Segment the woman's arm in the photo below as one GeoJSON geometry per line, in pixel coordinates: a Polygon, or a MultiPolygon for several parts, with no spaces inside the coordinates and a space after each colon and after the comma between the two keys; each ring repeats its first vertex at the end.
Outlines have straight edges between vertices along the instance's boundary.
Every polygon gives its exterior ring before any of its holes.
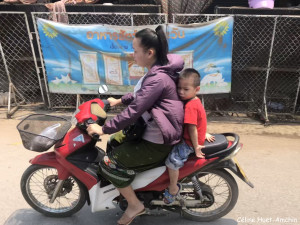
{"type": "MultiPolygon", "coordinates": [[[[135,98],[131,102],[126,109],[124,109],[121,113],[117,115],[112,119],[106,122],[104,126],[102,127],[103,133],[107,134],[111,134],[116,132],[135,122],[145,111],[149,110],[160,97],[164,89],[164,83],[160,76],[154,76],[144,80],[142,87],[136,93],[135,98]]],[[[122,96],[122,104],[123,102],[123,98],[122,96]]]]}
{"type": "Polygon", "coordinates": [[[134,99],[133,93],[129,93],[121,97],[121,102],[125,105],[129,105],[134,99]]]}

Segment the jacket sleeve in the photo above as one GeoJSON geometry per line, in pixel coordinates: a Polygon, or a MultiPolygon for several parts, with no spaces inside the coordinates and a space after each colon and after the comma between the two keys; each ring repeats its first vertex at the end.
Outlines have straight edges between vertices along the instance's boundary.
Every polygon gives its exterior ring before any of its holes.
{"type": "Polygon", "coordinates": [[[133,93],[129,93],[125,95],[123,96],[122,96],[121,100],[124,105],[129,105],[134,99],[133,93]]]}
{"type": "Polygon", "coordinates": [[[163,92],[165,83],[164,85],[163,79],[156,75],[151,76],[144,80],[141,89],[136,92],[136,96],[128,106],[127,108],[123,110],[120,114],[117,115],[112,119],[106,122],[102,129],[105,134],[111,134],[116,132],[135,122],[145,111],[149,110],[160,97],[163,92]]]}

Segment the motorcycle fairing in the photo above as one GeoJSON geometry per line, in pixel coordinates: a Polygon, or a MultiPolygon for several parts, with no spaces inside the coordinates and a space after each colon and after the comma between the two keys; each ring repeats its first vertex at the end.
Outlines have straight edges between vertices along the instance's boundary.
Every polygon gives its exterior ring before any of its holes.
{"type": "MultiPolygon", "coordinates": [[[[217,159],[218,158],[206,159],[202,159],[198,158],[195,156],[196,157],[191,157],[186,161],[184,165],[179,171],[179,180],[180,180],[191,174],[196,171],[197,171],[206,165],[209,164],[217,159]]],[[[169,177],[167,169],[159,178],[154,180],[153,182],[148,185],[137,190],[138,191],[161,191],[167,188],[169,184],[169,177]]]]}
{"type": "Polygon", "coordinates": [[[56,144],[55,147],[56,151],[61,155],[64,157],[66,157],[71,154],[75,152],[79,149],[85,146],[92,141],[91,137],[86,133],[82,133],[82,132],[79,128],[75,127],[65,135],[64,140],[63,138],[62,142],[56,144]]]}
{"type": "MultiPolygon", "coordinates": [[[[115,208],[116,207],[113,203],[113,199],[114,199],[120,195],[119,191],[111,184],[107,186],[100,188],[100,184],[99,183],[95,185],[89,190],[91,205],[92,212],[115,208]]],[[[134,180],[131,185],[134,190],[142,188],[154,181],[166,172],[166,166],[162,166],[137,174],[134,180]]]]}

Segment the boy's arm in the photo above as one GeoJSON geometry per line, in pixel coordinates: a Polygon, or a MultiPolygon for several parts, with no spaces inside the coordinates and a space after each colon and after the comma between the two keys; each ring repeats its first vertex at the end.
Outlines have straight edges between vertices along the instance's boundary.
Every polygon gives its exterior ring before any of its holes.
{"type": "Polygon", "coordinates": [[[198,142],[198,134],[196,125],[192,124],[186,124],[187,127],[188,125],[188,132],[194,149],[197,157],[200,158],[204,158],[205,153],[202,153],[201,149],[205,147],[206,146],[199,145],[198,142]]]}

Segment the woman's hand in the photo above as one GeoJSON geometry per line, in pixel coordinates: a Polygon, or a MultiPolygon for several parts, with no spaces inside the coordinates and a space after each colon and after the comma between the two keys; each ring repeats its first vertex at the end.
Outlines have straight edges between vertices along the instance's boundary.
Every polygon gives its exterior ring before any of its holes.
{"type": "Polygon", "coordinates": [[[118,105],[122,103],[121,98],[120,99],[116,99],[112,97],[110,97],[106,100],[110,103],[110,106],[114,106],[118,105]]]}
{"type": "Polygon", "coordinates": [[[92,124],[88,125],[87,131],[90,136],[92,136],[94,134],[98,134],[100,136],[104,134],[102,130],[102,127],[97,124],[92,124]]]}
{"type": "Polygon", "coordinates": [[[214,142],[215,141],[215,137],[208,133],[206,133],[205,138],[208,142],[214,142]]]}

